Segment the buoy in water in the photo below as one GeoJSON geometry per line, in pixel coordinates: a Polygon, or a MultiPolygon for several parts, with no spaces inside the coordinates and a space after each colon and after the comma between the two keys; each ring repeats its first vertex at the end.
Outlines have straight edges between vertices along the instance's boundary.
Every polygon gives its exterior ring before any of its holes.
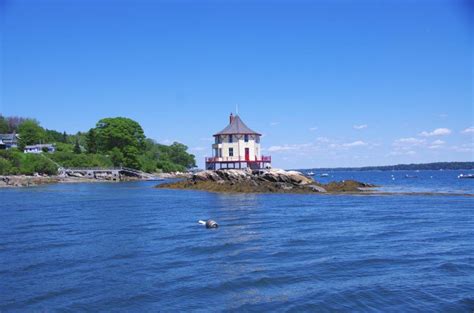
{"type": "Polygon", "coordinates": [[[213,228],[217,228],[220,226],[213,220],[210,219],[206,221],[202,220],[199,220],[198,223],[202,225],[205,225],[207,229],[213,228]]]}

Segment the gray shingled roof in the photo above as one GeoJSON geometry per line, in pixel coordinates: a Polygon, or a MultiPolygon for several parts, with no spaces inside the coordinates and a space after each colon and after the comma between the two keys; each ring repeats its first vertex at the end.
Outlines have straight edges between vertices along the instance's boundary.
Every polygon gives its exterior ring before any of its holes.
{"type": "Polygon", "coordinates": [[[234,115],[232,122],[225,128],[221,131],[213,135],[215,136],[219,135],[240,134],[253,134],[261,136],[262,135],[252,130],[247,126],[245,124],[240,118],[237,114],[235,117],[234,115]]]}
{"type": "Polygon", "coordinates": [[[18,136],[15,134],[0,134],[0,139],[3,141],[8,141],[13,142],[11,141],[16,141],[18,140],[18,136]]]}

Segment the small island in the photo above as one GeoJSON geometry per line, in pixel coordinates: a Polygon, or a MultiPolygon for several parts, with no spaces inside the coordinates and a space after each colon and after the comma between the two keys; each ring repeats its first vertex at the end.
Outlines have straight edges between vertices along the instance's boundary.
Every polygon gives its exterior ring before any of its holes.
{"type": "Polygon", "coordinates": [[[157,188],[185,189],[191,189],[215,192],[238,193],[339,193],[343,192],[352,193],[366,192],[366,188],[375,186],[350,180],[339,182],[334,182],[323,185],[297,171],[287,171],[279,169],[271,169],[272,156],[262,156],[261,134],[248,127],[239,116],[231,113],[229,117],[229,123],[224,129],[214,134],[215,142],[212,146],[213,156],[205,158],[205,166],[206,170],[196,173],[189,178],[180,181],[158,185],[157,188]]]}
{"type": "Polygon", "coordinates": [[[236,169],[221,169],[217,170],[207,170],[196,173],[189,178],[178,181],[156,185],[157,188],[198,190],[214,192],[231,193],[294,193],[298,194],[313,193],[368,193],[374,185],[364,183],[351,180],[347,180],[339,182],[333,182],[326,184],[322,184],[296,171],[287,171],[279,169],[259,169],[255,170],[249,169],[242,170],[236,169]]]}

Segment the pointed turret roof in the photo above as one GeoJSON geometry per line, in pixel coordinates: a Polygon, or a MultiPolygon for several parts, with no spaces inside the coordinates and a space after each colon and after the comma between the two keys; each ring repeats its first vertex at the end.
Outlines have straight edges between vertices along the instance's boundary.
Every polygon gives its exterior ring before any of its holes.
{"type": "Polygon", "coordinates": [[[242,134],[254,134],[260,136],[261,136],[261,134],[250,129],[241,119],[238,115],[234,115],[236,116],[231,117],[231,121],[229,125],[221,131],[213,135],[215,136],[219,135],[242,134]]]}

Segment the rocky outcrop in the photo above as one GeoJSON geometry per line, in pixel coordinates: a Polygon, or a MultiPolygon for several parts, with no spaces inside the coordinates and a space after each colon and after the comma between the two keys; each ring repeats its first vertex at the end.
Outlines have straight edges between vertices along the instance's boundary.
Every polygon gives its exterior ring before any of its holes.
{"type": "Polygon", "coordinates": [[[17,176],[0,176],[0,187],[25,187],[41,185],[46,184],[56,183],[60,180],[56,177],[42,176],[31,176],[19,175],[17,176]]]}
{"type": "Polygon", "coordinates": [[[287,171],[279,169],[253,170],[248,170],[226,169],[227,170],[203,171],[196,173],[189,178],[181,181],[158,185],[157,188],[186,189],[190,189],[203,190],[217,192],[258,193],[314,193],[365,192],[362,188],[373,187],[372,185],[351,181],[336,182],[325,185],[319,183],[297,171],[287,171]]]}
{"type": "Polygon", "coordinates": [[[186,178],[191,178],[193,174],[188,172],[174,172],[164,173],[160,172],[158,173],[152,173],[152,175],[158,178],[163,179],[186,178]]]}
{"type": "Polygon", "coordinates": [[[237,182],[254,181],[278,183],[285,183],[295,185],[308,185],[314,183],[312,179],[303,175],[302,173],[295,171],[286,171],[277,169],[263,170],[248,170],[226,169],[227,170],[206,171],[198,172],[191,177],[191,180],[196,181],[224,181],[237,182]]]}
{"type": "Polygon", "coordinates": [[[32,176],[22,175],[0,176],[0,188],[5,187],[29,187],[47,184],[60,183],[80,183],[107,182],[128,181],[132,181],[139,180],[139,178],[131,176],[127,176],[123,175],[119,179],[115,176],[108,174],[104,174],[96,175],[91,177],[85,176],[79,173],[75,173],[70,175],[56,176],[46,176],[36,175],[32,176]]]}

